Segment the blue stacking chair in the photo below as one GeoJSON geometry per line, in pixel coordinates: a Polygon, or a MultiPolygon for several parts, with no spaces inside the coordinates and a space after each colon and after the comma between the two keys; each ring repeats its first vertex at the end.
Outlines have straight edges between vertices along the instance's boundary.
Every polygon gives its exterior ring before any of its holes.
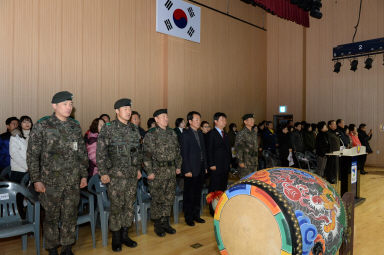
{"type": "Polygon", "coordinates": [[[207,187],[203,187],[202,191],[201,200],[201,205],[200,214],[204,213],[203,212],[203,208],[205,204],[206,206],[206,197],[208,194],[208,189],[207,187]]]}
{"type": "Polygon", "coordinates": [[[138,205],[140,209],[141,225],[142,233],[145,234],[147,233],[147,224],[150,218],[150,213],[151,197],[148,191],[148,187],[144,184],[143,178],[147,177],[147,176],[143,171],[143,177],[138,181],[137,192],[137,205],[138,205]]]}
{"type": "Polygon", "coordinates": [[[173,209],[174,223],[177,224],[178,224],[179,220],[179,216],[180,208],[182,208],[182,205],[179,204],[183,202],[183,191],[179,185],[176,185],[175,200],[174,199],[173,209]]]}
{"type": "MultiPolygon", "coordinates": [[[[87,199],[89,207],[88,213],[79,215],[77,220],[76,233],[76,238],[78,241],[78,233],[79,225],[89,222],[91,226],[91,230],[93,245],[94,249],[96,247],[95,234],[96,217],[95,216],[94,198],[93,194],[89,193],[90,192],[81,191],[80,195],[82,199],[87,199]]],[[[81,202],[79,206],[84,206],[81,202]]],[[[80,211],[84,212],[84,209],[80,211]]]]}
{"type": "Polygon", "coordinates": [[[6,180],[9,180],[10,178],[11,171],[11,167],[9,166],[5,168],[1,171],[0,177],[1,177],[6,180]]]}
{"type": "Polygon", "coordinates": [[[98,213],[100,217],[100,221],[102,236],[102,244],[103,246],[107,246],[108,238],[108,222],[110,211],[110,202],[108,197],[107,190],[106,186],[101,183],[99,175],[95,175],[90,178],[90,179],[88,183],[88,191],[95,195],[97,199],[97,213],[98,213]]]}
{"type": "Polygon", "coordinates": [[[28,187],[30,180],[30,174],[28,173],[26,173],[23,177],[20,182],[21,185],[25,187],[28,187]]]}
{"type": "MultiPolygon", "coordinates": [[[[108,239],[108,231],[109,233],[108,223],[110,211],[110,201],[107,192],[107,187],[101,183],[100,179],[100,175],[96,174],[96,175],[92,176],[88,182],[88,191],[96,196],[97,204],[97,210],[96,208],[97,213],[100,217],[100,223],[102,234],[102,245],[107,247],[108,239]]],[[[136,228],[136,232],[138,235],[138,222],[136,201],[134,205],[135,211],[135,216],[134,214],[136,228]]]]}
{"type": "Polygon", "coordinates": [[[37,198],[30,193],[26,188],[19,184],[11,182],[0,182],[0,231],[0,238],[5,238],[22,235],[22,249],[27,250],[27,233],[33,233],[35,238],[36,254],[40,255],[40,204],[37,198]],[[17,208],[16,197],[17,193],[23,195],[27,201],[27,216],[25,220],[21,218],[17,208]]]}

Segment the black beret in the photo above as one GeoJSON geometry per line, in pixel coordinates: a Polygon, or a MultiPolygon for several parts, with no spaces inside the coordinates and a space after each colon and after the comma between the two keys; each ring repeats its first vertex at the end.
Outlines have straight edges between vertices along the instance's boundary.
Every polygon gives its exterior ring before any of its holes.
{"type": "Polygon", "coordinates": [[[164,113],[167,114],[167,109],[160,109],[156,110],[153,114],[153,117],[157,117],[159,115],[164,113]]]}
{"type": "Polygon", "coordinates": [[[121,107],[127,106],[131,106],[131,100],[127,98],[124,98],[117,100],[114,105],[114,109],[119,109],[121,107]]]}
{"type": "Polygon", "coordinates": [[[72,99],[73,95],[70,92],[66,91],[62,91],[57,93],[53,96],[51,103],[53,104],[57,104],[68,100],[72,101],[72,99]]]}
{"type": "Polygon", "coordinates": [[[255,117],[254,116],[254,114],[245,114],[242,118],[243,121],[247,120],[247,119],[255,117]]]}

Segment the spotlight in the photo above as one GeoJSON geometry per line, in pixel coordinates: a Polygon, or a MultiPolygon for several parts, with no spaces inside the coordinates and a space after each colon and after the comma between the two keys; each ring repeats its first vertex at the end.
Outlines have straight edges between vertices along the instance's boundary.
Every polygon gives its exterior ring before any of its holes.
{"type": "Polygon", "coordinates": [[[350,64],[351,66],[350,70],[354,71],[354,73],[357,69],[358,64],[358,60],[354,59],[350,64]]]}
{"type": "Polygon", "coordinates": [[[310,11],[311,9],[312,4],[312,0],[301,0],[299,1],[298,1],[297,5],[302,9],[306,11],[310,11]]]}
{"type": "Polygon", "coordinates": [[[339,73],[340,71],[341,63],[338,61],[334,64],[334,71],[332,72],[339,73]]]}
{"type": "Polygon", "coordinates": [[[370,69],[372,68],[372,64],[373,60],[371,57],[368,57],[365,61],[365,68],[369,70],[370,69]]]}
{"type": "Polygon", "coordinates": [[[315,18],[320,19],[322,18],[322,12],[321,14],[320,9],[322,6],[321,0],[313,0],[312,5],[310,11],[310,16],[315,18]]]}

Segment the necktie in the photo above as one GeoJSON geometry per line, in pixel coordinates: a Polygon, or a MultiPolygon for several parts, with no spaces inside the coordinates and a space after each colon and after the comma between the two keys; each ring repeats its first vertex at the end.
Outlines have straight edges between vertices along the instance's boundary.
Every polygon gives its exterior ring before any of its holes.
{"type": "Polygon", "coordinates": [[[224,140],[224,131],[222,129],[221,134],[222,132],[222,137],[224,140]]]}

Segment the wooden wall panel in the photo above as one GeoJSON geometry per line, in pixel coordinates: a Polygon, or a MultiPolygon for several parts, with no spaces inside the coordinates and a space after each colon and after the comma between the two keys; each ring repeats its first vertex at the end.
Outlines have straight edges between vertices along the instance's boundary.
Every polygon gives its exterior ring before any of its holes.
{"type": "MultiPolygon", "coordinates": [[[[120,45],[119,38],[120,22],[119,18],[120,0],[102,0],[102,27],[101,58],[101,92],[102,96],[101,105],[102,112],[111,112],[113,109],[113,104],[120,96],[118,95],[119,79],[119,51],[120,45]]],[[[121,97],[125,97],[123,94],[121,97]]]]}
{"type": "Polygon", "coordinates": [[[263,119],[265,115],[265,107],[266,57],[265,53],[266,41],[265,32],[225,16],[216,15],[214,11],[204,10],[201,17],[205,22],[201,32],[201,44],[190,42],[175,38],[169,38],[169,66],[168,74],[169,98],[170,118],[172,126],[177,117],[185,118],[188,111],[197,109],[202,115],[202,119],[212,122],[213,113],[220,111],[225,112],[228,116],[228,121],[240,124],[242,114],[249,112],[257,113],[256,119],[263,119]]]}
{"type": "MultiPolygon", "coordinates": [[[[54,93],[61,90],[69,90],[74,94],[75,116],[80,122],[84,131],[88,128],[92,120],[102,113],[107,113],[114,117],[113,103],[120,97],[130,97],[133,101],[133,108],[141,113],[144,122],[152,115],[153,111],[161,107],[169,107],[172,127],[175,117],[184,116],[191,109],[201,111],[205,119],[211,120],[213,113],[217,111],[225,111],[229,116],[229,121],[240,123],[240,116],[246,112],[255,112],[260,120],[265,118],[266,74],[266,32],[202,7],[202,20],[201,43],[199,44],[155,32],[156,14],[156,0],[133,1],[129,0],[1,0],[0,5],[0,88],[2,105],[1,120],[4,121],[7,116],[28,114],[35,120],[52,113],[50,101],[54,93]]],[[[229,5],[229,12],[252,22],[261,22],[265,13],[261,10],[237,1],[202,1],[201,2],[225,12],[229,5]]]]}
{"type": "MultiPolygon", "coordinates": [[[[38,5],[36,1],[17,0],[13,2],[15,7],[14,18],[14,39],[13,62],[13,86],[9,87],[13,90],[13,114],[19,117],[25,113],[25,109],[28,109],[30,112],[37,113],[37,102],[32,98],[37,98],[37,93],[36,86],[38,83],[38,20],[37,9],[38,5]]],[[[31,116],[36,121],[37,115],[31,116]]]]}
{"type": "Polygon", "coordinates": [[[228,8],[229,6],[229,14],[247,21],[260,27],[265,27],[266,23],[266,18],[267,14],[264,10],[260,8],[256,8],[250,5],[245,3],[238,0],[226,0],[230,2],[229,3],[228,8]]]}
{"type": "Polygon", "coordinates": [[[304,102],[304,66],[303,68],[304,53],[303,48],[304,28],[292,22],[284,20],[269,14],[267,16],[267,73],[267,110],[266,117],[272,121],[273,115],[278,114],[278,109],[279,105],[287,105],[287,113],[294,114],[294,121],[300,121],[304,118],[303,114],[304,102]]]}
{"type": "MultiPolygon", "coordinates": [[[[310,122],[342,118],[347,123],[359,124],[363,122],[373,129],[374,135],[371,143],[376,153],[369,156],[369,164],[384,165],[384,158],[381,153],[384,149],[384,133],[379,131],[380,125],[384,124],[383,103],[380,99],[384,96],[382,86],[384,78],[383,57],[379,55],[375,56],[373,66],[371,70],[364,69],[364,58],[359,58],[359,64],[356,72],[350,71],[350,60],[343,60],[340,74],[333,73],[332,48],[338,45],[352,42],[354,27],[358,17],[360,0],[323,1],[323,18],[319,20],[311,18],[310,28],[303,30],[303,28],[291,22],[279,19],[274,16],[267,15],[267,49],[268,53],[267,108],[267,119],[277,112],[278,105],[288,105],[288,112],[294,114],[295,120],[305,119],[310,122]]],[[[384,31],[384,19],[382,14],[384,10],[384,2],[379,0],[363,1],[360,23],[355,41],[360,41],[383,37],[384,31]]]]}
{"type": "Polygon", "coordinates": [[[16,115],[13,111],[15,101],[13,95],[13,67],[14,59],[13,61],[14,45],[14,25],[15,1],[11,0],[5,1],[0,1],[0,69],[0,96],[2,107],[1,113],[0,131],[5,130],[5,121],[7,117],[16,115]]]}
{"type": "Polygon", "coordinates": [[[75,110],[74,115],[76,119],[84,120],[83,101],[81,97],[83,92],[82,85],[83,81],[82,78],[83,66],[82,62],[83,58],[82,56],[83,52],[83,22],[82,16],[83,10],[83,2],[76,0],[66,0],[62,2],[62,47],[61,51],[62,57],[62,89],[70,91],[74,94],[74,104],[75,110]]]}
{"type": "MultiPolygon", "coordinates": [[[[101,52],[102,38],[102,0],[83,0],[83,17],[82,62],[82,94],[76,97],[81,99],[82,103],[82,108],[78,110],[83,112],[82,128],[85,129],[89,127],[92,120],[97,117],[102,113],[101,101],[105,101],[105,97],[102,95],[101,88],[102,84],[101,82],[102,56],[101,52]]],[[[106,113],[113,114],[112,110],[113,106],[111,106],[106,113]]]]}
{"type": "MultiPolygon", "coordinates": [[[[307,73],[306,88],[307,120],[313,121],[343,118],[345,122],[359,124],[363,122],[373,129],[374,134],[371,144],[376,152],[368,157],[369,164],[384,165],[383,149],[384,134],[378,130],[383,121],[384,115],[382,110],[384,105],[381,99],[384,95],[382,87],[384,79],[383,56],[379,55],[375,56],[372,69],[368,70],[364,68],[365,58],[358,58],[359,64],[356,72],[351,72],[349,60],[344,60],[339,74],[333,73],[332,48],[337,45],[351,42],[358,15],[360,0],[341,0],[337,1],[328,1],[323,4],[322,12],[326,15],[320,20],[311,20],[311,27],[307,32],[307,63],[306,67],[307,73]]],[[[355,41],[360,41],[383,37],[384,31],[384,21],[382,15],[384,8],[383,1],[375,0],[373,1],[363,1],[360,23],[355,41]]]]}
{"type": "MultiPolygon", "coordinates": [[[[118,95],[122,97],[127,97],[132,99],[133,103],[133,108],[138,111],[142,113],[142,109],[137,109],[138,100],[135,96],[135,84],[136,76],[135,78],[136,70],[135,62],[136,54],[135,44],[136,22],[136,14],[135,10],[137,1],[120,1],[119,14],[119,21],[120,25],[119,36],[119,41],[121,46],[119,49],[119,80],[118,95]]],[[[111,103],[110,107],[112,110],[113,106],[111,103]]]]}
{"type": "MultiPolygon", "coordinates": [[[[38,98],[37,102],[38,108],[37,116],[39,117],[52,114],[53,111],[51,105],[52,95],[56,92],[62,90],[62,10],[62,0],[40,0],[39,3],[39,56],[39,71],[38,98]]],[[[24,110],[28,111],[30,110],[26,109],[24,110]]]]}

